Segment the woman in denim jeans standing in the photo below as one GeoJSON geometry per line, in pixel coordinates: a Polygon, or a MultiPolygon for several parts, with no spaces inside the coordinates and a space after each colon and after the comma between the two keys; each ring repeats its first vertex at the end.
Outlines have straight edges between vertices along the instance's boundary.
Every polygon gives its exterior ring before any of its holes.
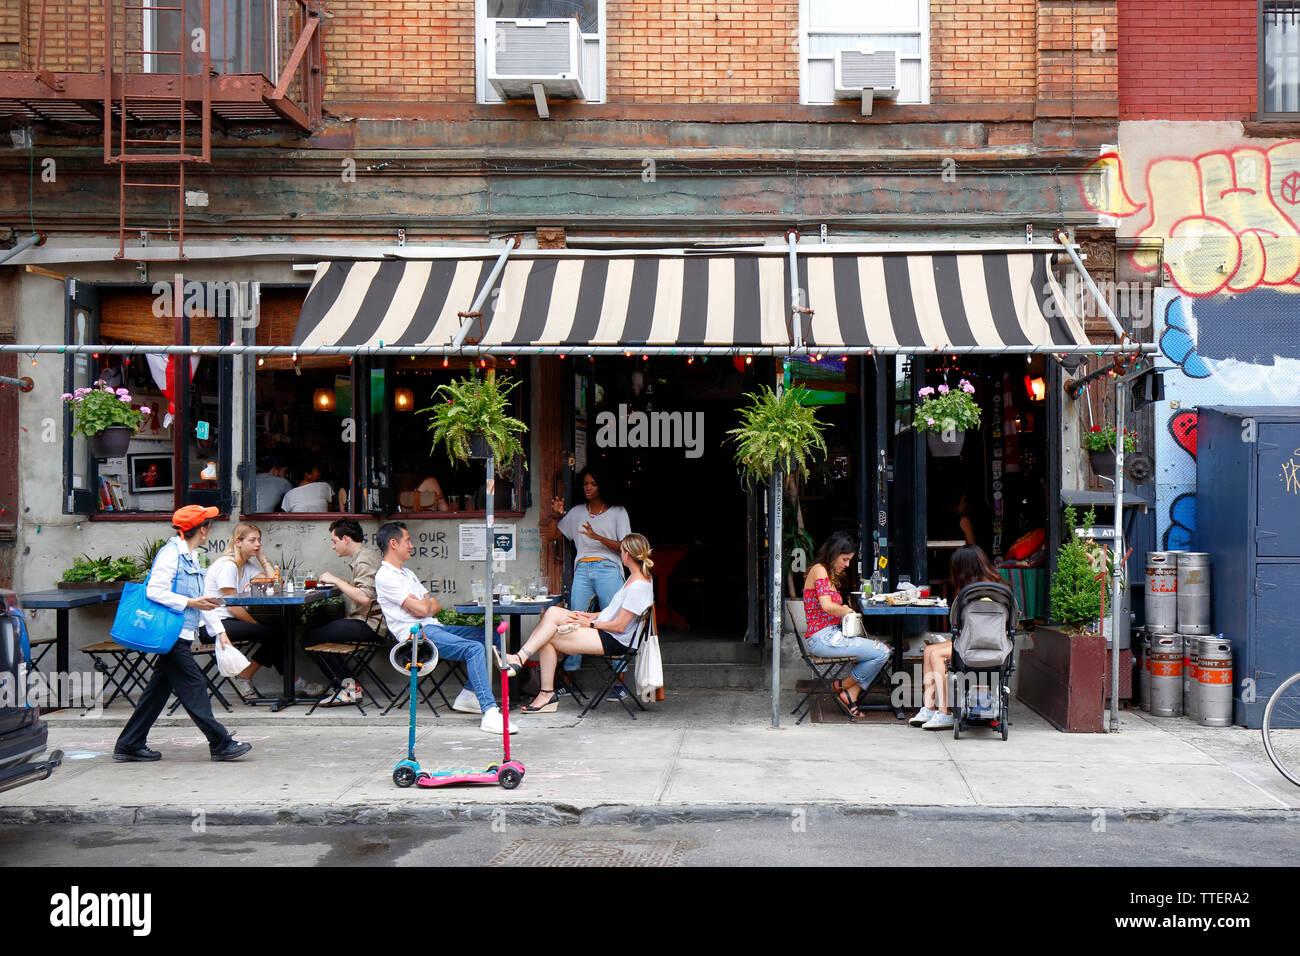
{"type": "MultiPolygon", "coordinates": [[[[611,503],[609,499],[615,497],[611,482],[602,497],[601,481],[591,467],[585,467],[579,476],[585,502],[564,513],[562,500],[557,497],[552,500],[552,519],[558,522],[557,529],[575,544],[576,556],[572,579],[570,610],[581,613],[586,613],[593,596],[598,599],[598,608],[607,607],[624,583],[623,567],[620,554],[620,542],[631,531],[627,511],[620,505],[611,503]]],[[[581,655],[572,655],[565,660],[565,670],[576,670],[581,664],[581,655]]]]}
{"type": "Polygon", "coordinates": [[[844,532],[835,532],[822,544],[806,577],[803,595],[807,625],[805,643],[809,652],[818,657],[856,657],[849,677],[831,683],[840,704],[852,718],[862,716],[858,698],[871,684],[889,657],[889,645],[869,637],[845,637],[840,629],[840,620],[853,610],[844,604],[839,590],[856,551],[856,544],[851,536],[844,532]]]}

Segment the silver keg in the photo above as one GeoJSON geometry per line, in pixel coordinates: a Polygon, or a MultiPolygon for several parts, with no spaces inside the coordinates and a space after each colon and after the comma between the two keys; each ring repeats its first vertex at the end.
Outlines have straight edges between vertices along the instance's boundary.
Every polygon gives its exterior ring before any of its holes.
{"type": "Polygon", "coordinates": [[[1145,581],[1145,624],[1149,635],[1177,632],[1177,552],[1148,552],[1146,556],[1145,581]]]}
{"type": "Polygon", "coordinates": [[[1151,708],[1151,689],[1149,664],[1151,636],[1142,630],[1140,638],[1138,657],[1139,705],[1141,710],[1149,712],[1151,708]]]}
{"type": "Polygon", "coordinates": [[[1198,709],[1198,721],[1202,726],[1225,727],[1232,725],[1233,702],[1232,650],[1230,642],[1221,635],[1198,639],[1198,678],[1196,689],[1199,700],[1198,709]]]}
{"type": "Polygon", "coordinates": [[[1199,635],[1180,632],[1182,643],[1183,715],[1193,721],[1199,718],[1199,698],[1196,685],[1196,674],[1198,663],[1198,649],[1199,635]]]}
{"type": "Polygon", "coordinates": [[[1182,552],[1177,554],[1177,564],[1176,597],[1178,624],[1177,630],[1182,634],[1207,635],[1211,633],[1210,599],[1210,555],[1206,553],[1182,552]]]}
{"type": "Polygon", "coordinates": [[[1177,717],[1183,714],[1183,658],[1182,637],[1177,633],[1152,635],[1149,662],[1150,677],[1151,713],[1156,716],[1177,717]]]}

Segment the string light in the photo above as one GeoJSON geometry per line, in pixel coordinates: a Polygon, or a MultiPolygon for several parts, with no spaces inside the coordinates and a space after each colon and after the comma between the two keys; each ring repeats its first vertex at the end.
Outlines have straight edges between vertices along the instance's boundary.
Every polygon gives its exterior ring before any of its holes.
{"type": "Polygon", "coordinates": [[[442,360],[442,368],[449,368],[449,360],[445,355],[442,360]]]}
{"type": "Polygon", "coordinates": [[[264,366],[265,362],[265,356],[259,356],[257,360],[257,365],[259,368],[264,366]]]}
{"type": "Polygon", "coordinates": [[[747,365],[751,365],[752,363],[752,356],[747,355],[745,358],[745,364],[747,365]]]}

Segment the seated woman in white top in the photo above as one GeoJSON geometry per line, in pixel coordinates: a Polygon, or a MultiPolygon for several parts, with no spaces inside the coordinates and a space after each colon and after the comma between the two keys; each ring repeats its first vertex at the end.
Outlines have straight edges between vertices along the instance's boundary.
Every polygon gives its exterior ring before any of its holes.
{"type": "Polygon", "coordinates": [[[635,638],[637,617],[653,604],[653,588],[649,574],[653,565],[649,543],[643,535],[632,533],[624,536],[620,543],[621,561],[631,574],[603,611],[593,613],[554,607],[547,610],[517,655],[506,655],[506,666],[511,675],[522,672],[525,663],[535,654],[539,662],[541,690],[532,703],[522,708],[524,713],[549,713],[558,710],[558,698],[554,690],[554,675],[559,654],[621,655],[635,638]],[[562,625],[577,625],[566,633],[558,632],[562,625]]]}

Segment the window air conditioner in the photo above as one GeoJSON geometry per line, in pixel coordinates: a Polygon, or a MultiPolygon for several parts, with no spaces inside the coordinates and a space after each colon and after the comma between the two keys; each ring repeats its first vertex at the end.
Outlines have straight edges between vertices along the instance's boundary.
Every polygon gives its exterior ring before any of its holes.
{"type": "Polygon", "coordinates": [[[577,19],[571,18],[488,18],[488,81],[502,99],[535,98],[541,116],[545,116],[546,97],[585,99],[581,78],[582,40],[577,19]]]}
{"type": "Polygon", "coordinates": [[[834,86],[837,99],[861,98],[863,116],[871,116],[872,104],[875,99],[897,100],[899,92],[900,58],[897,49],[876,49],[869,47],[837,49],[834,53],[834,86]]]}

